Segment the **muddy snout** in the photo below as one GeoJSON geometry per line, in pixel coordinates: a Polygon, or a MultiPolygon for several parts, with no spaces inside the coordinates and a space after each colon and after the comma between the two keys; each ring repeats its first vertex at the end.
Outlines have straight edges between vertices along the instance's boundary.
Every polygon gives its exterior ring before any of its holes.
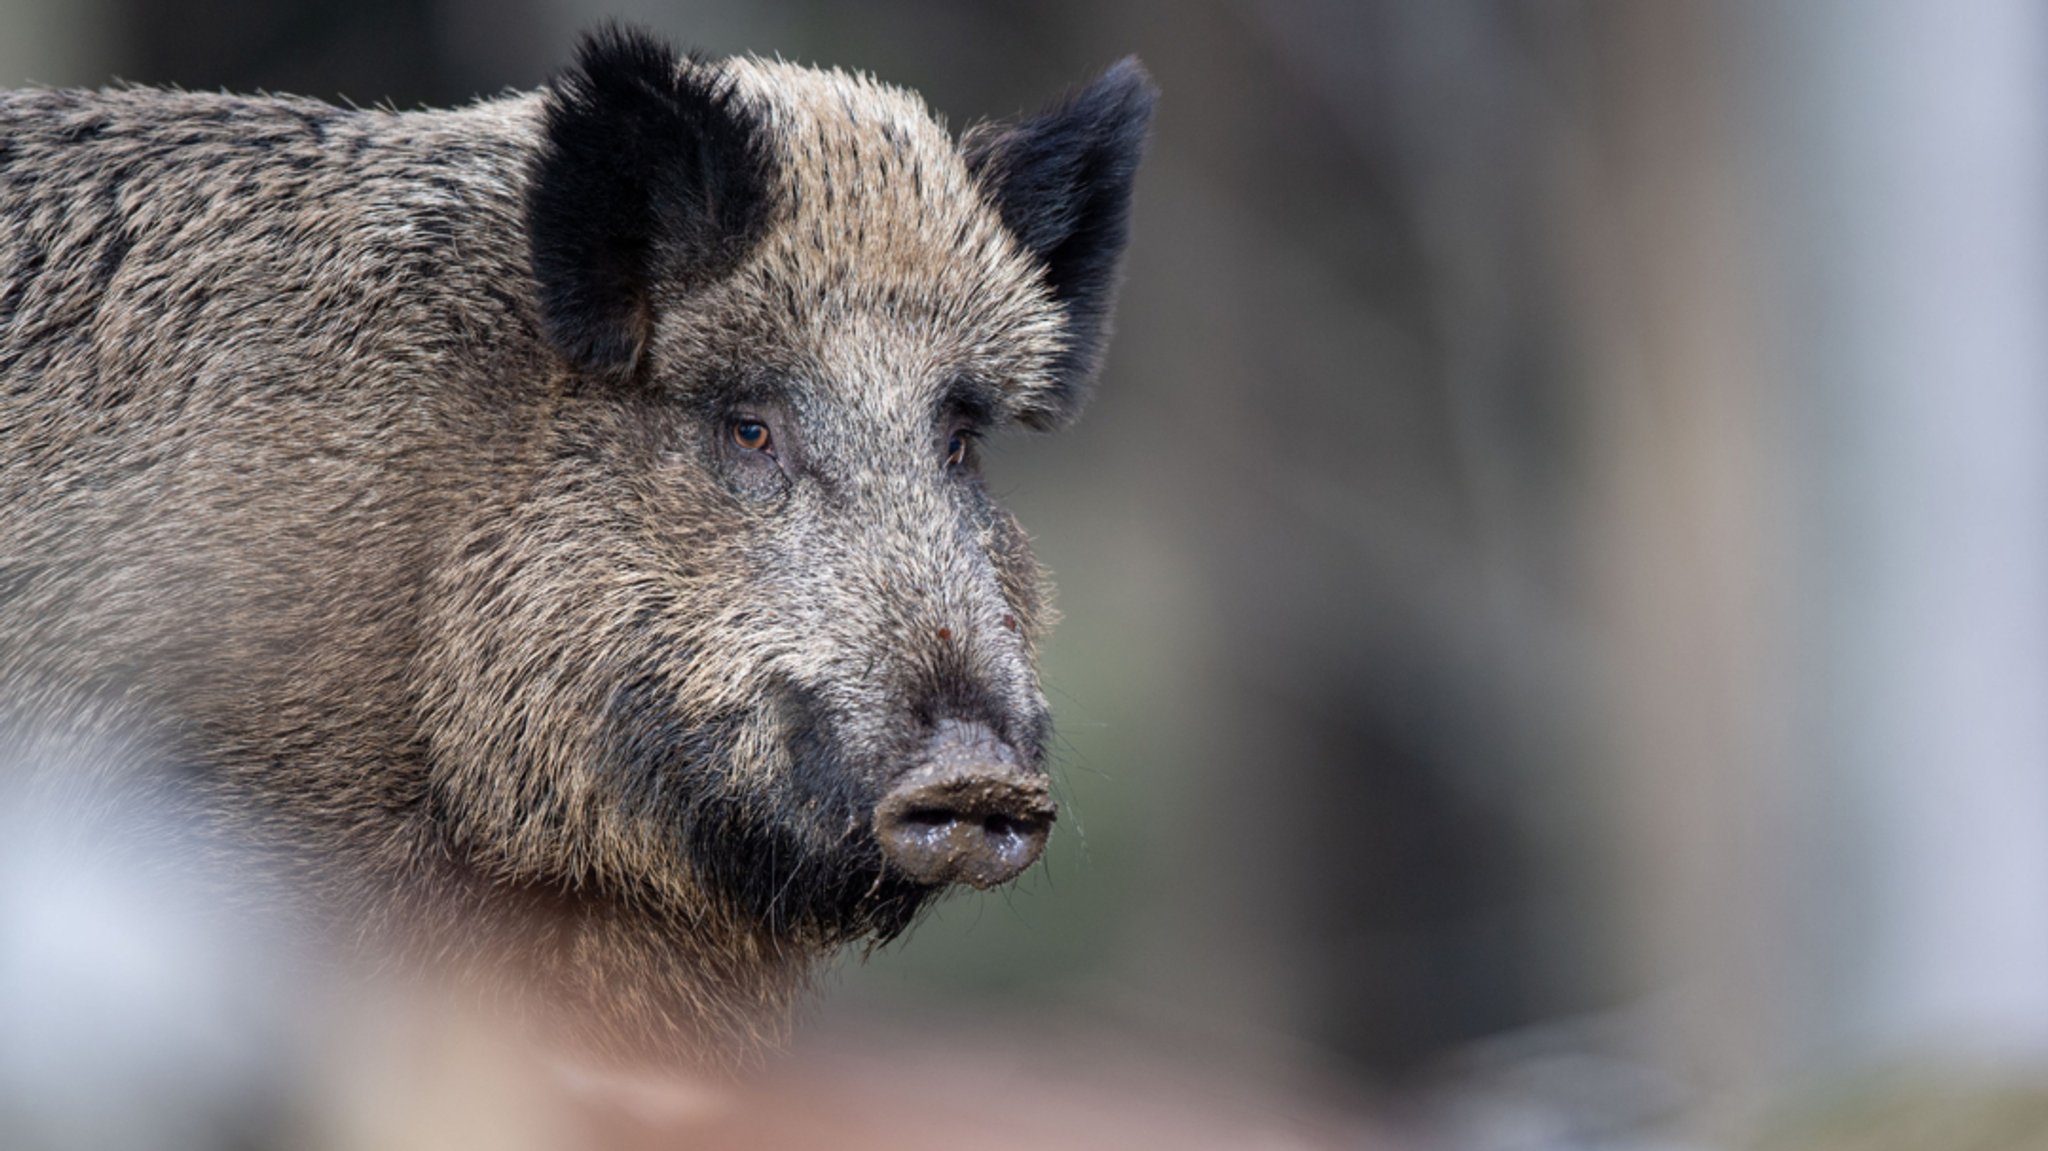
{"type": "Polygon", "coordinates": [[[916,881],[936,885],[960,882],[984,890],[1012,879],[1036,861],[1044,846],[1057,812],[1046,775],[1020,763],[1015,752],[983,725],[944,721],[929,742],[924,761],[900,778],[877,805],[873,828],[889,862],[916,881]]]}

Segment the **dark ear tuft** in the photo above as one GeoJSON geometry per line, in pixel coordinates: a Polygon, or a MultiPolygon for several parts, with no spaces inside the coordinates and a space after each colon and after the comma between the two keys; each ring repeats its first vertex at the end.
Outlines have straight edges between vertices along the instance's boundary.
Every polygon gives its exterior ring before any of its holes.
{"type": "Polygon", "coordinates": [[[545,98],[544,140],[532,168],[526,215],[544,331],[555,348],[577,368],[609,376],[629,376],[637,367],[653,321],[653,289],[663,282],[687,287],[708,282],[730,271],[759,239],[772,210],[773,160],[765,128],[734,94],[730,81],[711,65],[679,58],[671,48],[643,33],[607,25],[581,40],[575,66],[551,82],[545,98]]]}
{"type": "Polygon", "coordinates": [[[981,124],[967,132],[960,144],[970,170],[1025,248],[1043,260],[1052,292],[1067,314],[1069,346],[1058,365],[1062,407],[1046,420],[1053,423],[1076,412],[1099,367],[1106,342],[1120,259],[1127,237],[1131,191],[1158,91],[1134,56],[1119,62],[1086,89],[1032,118],[1019,122],[981,124]]]}

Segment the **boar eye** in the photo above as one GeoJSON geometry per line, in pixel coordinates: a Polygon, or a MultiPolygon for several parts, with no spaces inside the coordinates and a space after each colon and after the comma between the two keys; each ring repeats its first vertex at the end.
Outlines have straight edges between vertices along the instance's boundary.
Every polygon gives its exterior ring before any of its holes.
{"type": "Polygon", "coordinates": [[[771,447],[772,439],[769,429],[765,423],[753,420],[735,420],[730,426],[730,434],[733,442],[742,449],[757,452],[767,452],[771,447]]]}
{"type": "Polygon", "coordinates": [[[973,436],[970,431],[962,430],[953,432],[947,443],[946,467],[957,467],[965,462],[973,436]]]}

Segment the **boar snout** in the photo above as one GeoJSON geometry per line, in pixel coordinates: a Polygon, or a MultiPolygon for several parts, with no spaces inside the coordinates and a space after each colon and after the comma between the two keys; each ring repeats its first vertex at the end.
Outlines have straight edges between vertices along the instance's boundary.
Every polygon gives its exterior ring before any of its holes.
{"type": "Polygon", "coordinates": [[[984,725],[947,719],[938,725],[921,763],[899,779],[877,805],[874,826],[887,861],[916,881],[937,886],[960,881],[982,890],[1006,882],[1028,868],[1041,854],[1057,811],[1045,774],[1021,763],[1015,751],[984,725]]]}

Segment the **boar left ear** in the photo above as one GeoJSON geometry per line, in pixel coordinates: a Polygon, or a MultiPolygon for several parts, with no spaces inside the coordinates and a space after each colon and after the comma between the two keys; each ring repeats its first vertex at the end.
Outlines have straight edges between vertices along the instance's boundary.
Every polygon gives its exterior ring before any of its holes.
{"type": "Polygon", "coordinates": [[[756,243],[772,210],[773,163],[765,128],[735,95],[730,80],[713,65],[679,58],[670,47],[645,34],[609,26],[582,39],[574,66],[546,89],[543,143],[531,169],[525,214],[544,332],[557,351],[580,370],[623,378],[636,371],[652,328],[654,292],[659,284],[689,289],[728,273],[756,243]]]}
{"type": "Polygon", "coordinates": [[[960,145],[970,171],[1025,249],[1042,261],[1053,296],[1066,314],[1068,345],[1055,366],[1058,393],[1052,409],[1038,422],[1057,423],[1077,412],[1098,370],[1106,342],[1122,252],[1126,243],[1133,181],[1158,91],[1135,56],[1119,62],[1086,89],[1028,120],[979,124],[964,134],[960,145]]]}

